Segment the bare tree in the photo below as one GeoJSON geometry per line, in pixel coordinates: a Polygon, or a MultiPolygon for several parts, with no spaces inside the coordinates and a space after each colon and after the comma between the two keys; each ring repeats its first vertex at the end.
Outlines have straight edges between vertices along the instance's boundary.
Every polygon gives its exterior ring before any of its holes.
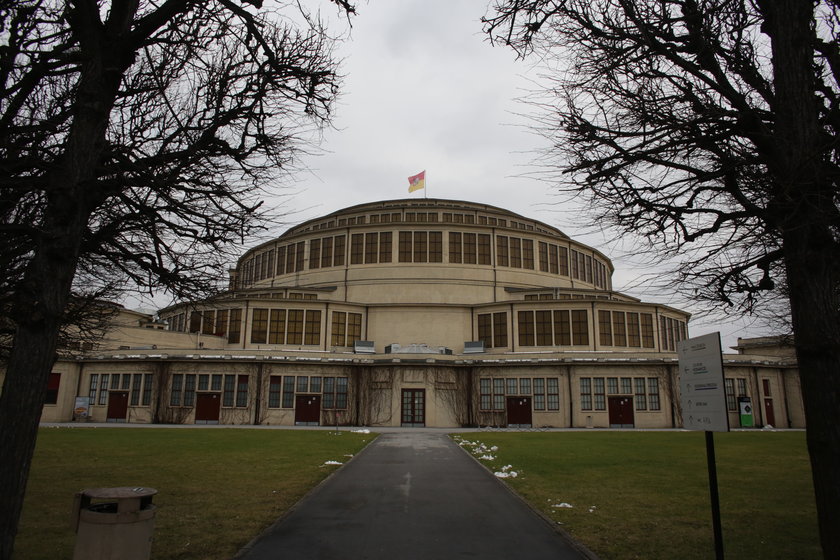
{"type": "MultiPolygon", "coordinates": [[[[296,2],[276,3],[274,10],[262,10],[260,0],[162,0],[158,2],[73,0],[0,1],[0,261],[0,307],[3,311],[3,328],[12,335],[0,405],[0,446],[4,457],[0,471],[0,490],[5,500],[0,512],[0,560],[11,557],[44,394],[68,306],[74,296],[94,296],[106,285],[132,284],[151,289],[165,289],[177,297],[198,297],[214,290],[230,257],[230,245],[259,228],[263,189],[287,170],[312,133],[328,123],[340,79],[331,52],[332,39],[317,19],[296,2]]],[[[347,18],[355,11],[349,1],[331,0],[347,18]]]]}
{"type": "Polygon", "coordinates": [[[604,223],[647,240],[654,251],[683,258],[682,280],[703,300],[727,304],[744,313],[762,309],[769,295],[789,302],[806,410],[807,436],[817,502],[822,547],[826,558],[840,558],[840,486],[836,475],[840,470],[840,320],[838,176],[838,130],[840,126],[840,18],[837,0],[498,0],[483,22],[491,40],[511,46],[524,57],[536,51],[555,72],[546,98],[538,104],[539,128],[551,141],[549,178],[567,192],[583,197],[604,223]]]}

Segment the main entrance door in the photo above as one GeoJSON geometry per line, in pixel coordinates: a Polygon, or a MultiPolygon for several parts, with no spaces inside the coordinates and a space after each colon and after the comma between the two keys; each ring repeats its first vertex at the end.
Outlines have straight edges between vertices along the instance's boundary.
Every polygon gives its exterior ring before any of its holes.
{"type": "Polygon", "coordinates": [[[528,428],[532,427],[532,410],[531,397],[507,397],[507,426],[514,428],[528,428]]]}
{"type": "Polygon", "coordinates": [[[196,393],[195,424],[219,424],[220,406],[221,401],[219,393],[196,393]]]}
{"type": "Polygon", "coordinates": [[[108,395],[108,404],[106,420],[108,422],[126,422],[127,417],[128,399],[128,392],[117,392],[111,391],[108,395]]]}
{"type": "Polygon", "coordinates": [[[772,398],[764,398],[765,424],[771,426],[775,427],[776,425],[775,416],[772,398]]]}
{"type": "Polygon", "coordinates": [[[608,397],[609,421],[611,428],[634,428],[634,422],[633,401],[631,396],[626,396],[622,397],[608,397]]]}
{"type": "Polygon", "coordinates": [[[402,407],[401,426],[425,426],[425,389],[402,389],[402,407]]]}
{"type": "Polygon", "coordinates": [[[316,426],[320,424],[321,402],[321,395],[297,395],[295,402],[295,425],[312,425],[316,426]]]}

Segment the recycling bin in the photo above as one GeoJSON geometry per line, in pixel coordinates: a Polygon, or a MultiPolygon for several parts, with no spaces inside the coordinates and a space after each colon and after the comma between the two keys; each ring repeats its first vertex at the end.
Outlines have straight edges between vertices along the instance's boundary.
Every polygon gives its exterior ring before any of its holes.
{"type": "Polygon", "coordinates": [[[72,525],[77,534],[73,560],[148,560],[150,556],[156,508],[152,503],[152,497],[157,493],[156,489],[144,487],[118,487],[116,488],[96,488],[88,489],[76,494],[72,516],[72,525]]]}

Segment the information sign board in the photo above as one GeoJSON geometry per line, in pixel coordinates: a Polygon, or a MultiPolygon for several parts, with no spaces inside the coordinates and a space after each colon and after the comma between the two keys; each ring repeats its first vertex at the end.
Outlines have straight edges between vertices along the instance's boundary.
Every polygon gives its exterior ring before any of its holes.
{"type": "Polygon", "coordinates": [[[729,427],[724,381],[721,345],[719,332],[684,340],[678,343],[679,370],[683,424],[684,428],[692,430],[727,432],[729,427]]]}

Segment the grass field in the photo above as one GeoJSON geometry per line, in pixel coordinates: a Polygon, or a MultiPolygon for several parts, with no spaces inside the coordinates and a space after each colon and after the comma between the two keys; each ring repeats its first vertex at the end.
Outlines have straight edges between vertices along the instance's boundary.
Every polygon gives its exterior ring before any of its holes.
{"type": "MultiPolygon", "coordinates": [[[[517,492],[604,560],[685,560],[714,558],[704,435],[699,432],[606,432],[490,433],[463,434],[462,439],[486,445],[478,454],[495,458],[482,461],[490,470],[516,472],[518,476],[505,479],[517,492]]],[[[728,560],[821,559],[809,462],[803,432],[734,432],[715,435],[725,555],[728,560]]]]}
{"type": "Polygon", "coordinates": [[[47,428],[40,431],[15,551],[17,560],[59,560],[72,558],[75,536],[69,525],[73,495],[82,489],[94,487],[143,486],[155,488],[160,492],[153,500],[158,509],[152,557],[156,559],[228,559],[336,468],[325,461],[345,462],[375,436],[346,432],[232,429],[78,428],[47,428]]]}

